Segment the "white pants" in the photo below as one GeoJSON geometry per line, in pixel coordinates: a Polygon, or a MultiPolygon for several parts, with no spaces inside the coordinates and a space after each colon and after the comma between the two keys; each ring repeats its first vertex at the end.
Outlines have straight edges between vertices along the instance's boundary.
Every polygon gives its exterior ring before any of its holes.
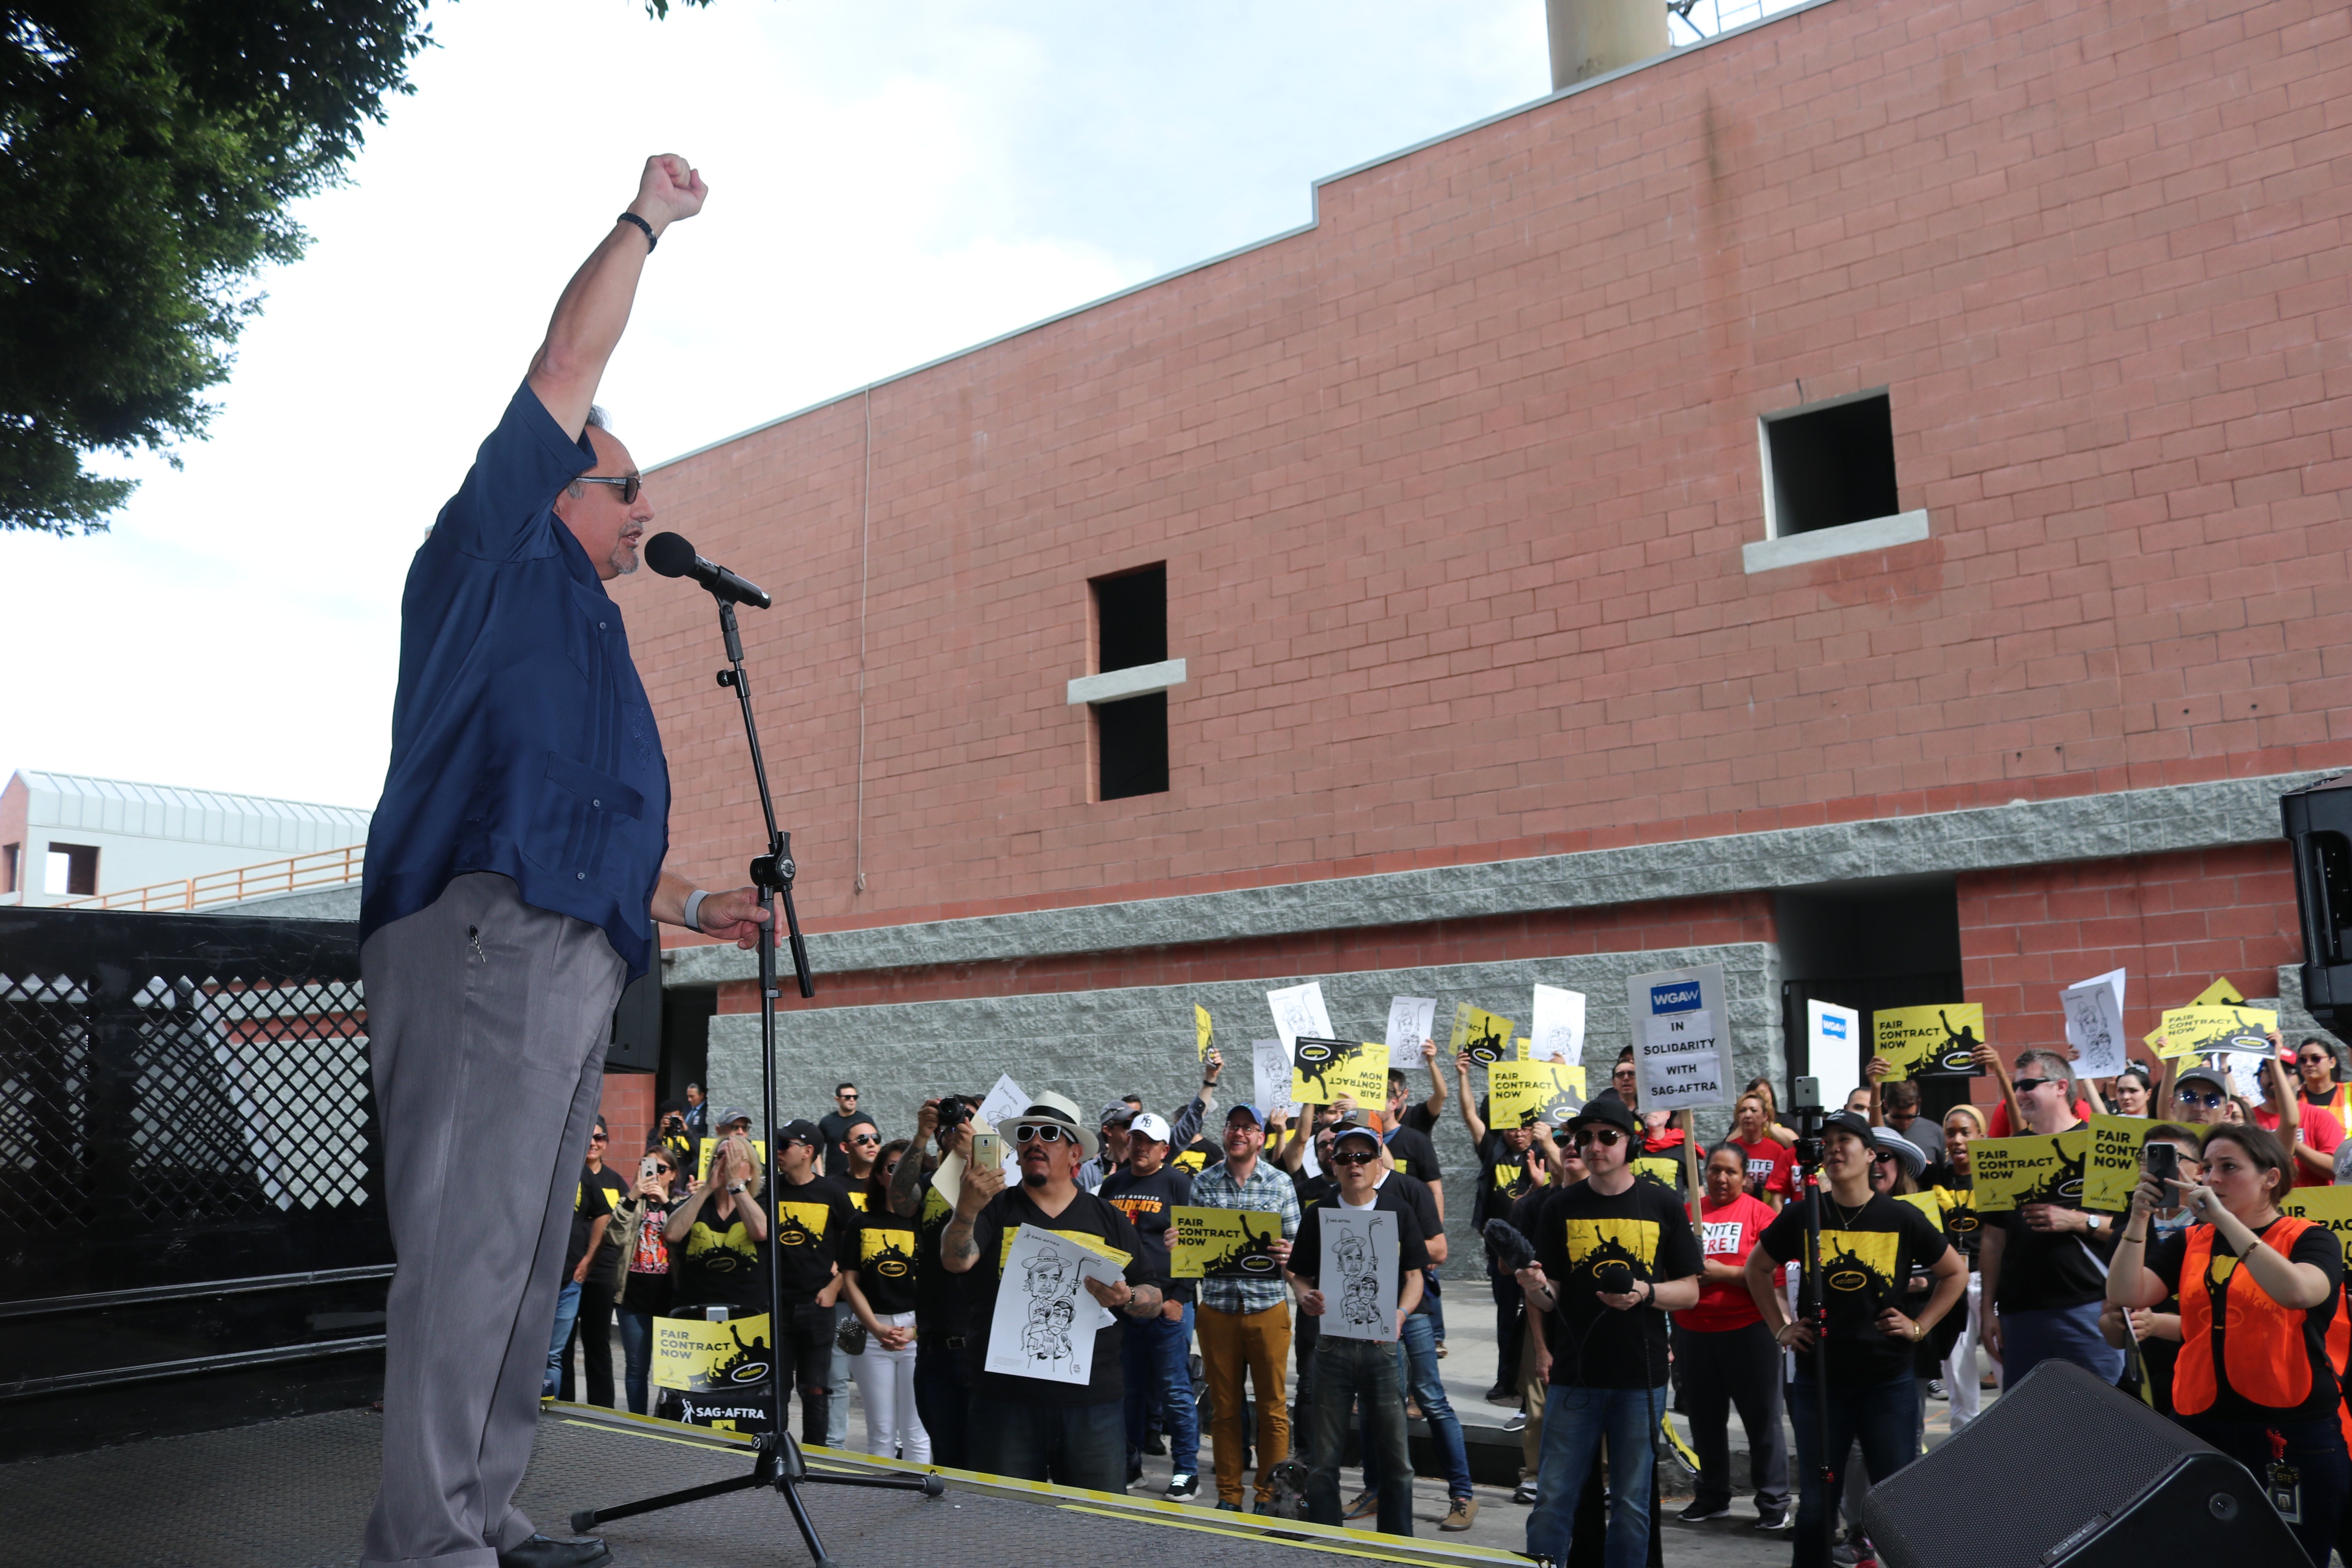
{"type": "Polygon", "coordinates": [[[1951,1431],[1956,1434],[1979,1415],[1980,1407],[1979,1379],[1976,1354],[1981,1310],[1980,1276],[1972,1269],[1969,1275],[1964,1300],[1958,1309],[1966,1313],[1966,1323],[1948,1357],[1942,1363],[1942,1379],[1947,1388],[1951,1431]]]}
{"type": "MultiPolygon", "coordinates": [[[[918,1413],[913,1385],[918,1351],[911,1338],[901,1351],[885,1351],[879,1339],[869,1333],[866,1352],[850,1359],[850,1366],[863,1400],[868,1429],[868,1453],[877,1456],[897,1456],[914,1463],[930,1463],[931,1443],[918,1413]]],[[[914,1313],[876,1314],[876,1321],[895,1328],[912,1328],[914,1313]]]]}

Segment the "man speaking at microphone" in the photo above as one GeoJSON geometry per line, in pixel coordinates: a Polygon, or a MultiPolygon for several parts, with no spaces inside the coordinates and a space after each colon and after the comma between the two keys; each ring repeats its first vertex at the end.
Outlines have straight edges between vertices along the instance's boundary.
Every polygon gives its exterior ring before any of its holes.
{"type": "Polygon", "coordinates": [[[656,920],[752,945],[764,918],[751,888],[705,893],[664,868],[669,791],[666,759],[618,612],[603,584],[636,568],[636,545],[653,514],[631,457],[592,406],[600,378],[626,323],[642,271],[667,226],[698,213],[707,187],[682,157],[649,159],[635,196],[566,287],[527,375],[413,562],[404,594],[402,645],[387,784],[369,832],[360,933],[388,1215],[398,1264],[388,1301],[383,1480],[363,1541],[368,1568],[593,1568],[611,1560],[603,1543],[542,1537],[511,1502],[529,1460],[578,1174],[598,1104],[612,1014],[624,985],[649,969],[656,920]]]}

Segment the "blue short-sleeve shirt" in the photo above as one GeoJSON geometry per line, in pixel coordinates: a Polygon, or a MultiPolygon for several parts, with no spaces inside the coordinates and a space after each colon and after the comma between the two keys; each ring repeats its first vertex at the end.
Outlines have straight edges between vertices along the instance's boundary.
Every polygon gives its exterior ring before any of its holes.
{"type": "Polygon", "coordinates": [[[634,980],[647,970],[653,948],[649,904],[667,850],[668,774],[659,736],[631,656],[622,617],[577,540],[551,511],[561,488],[595,463],[586,437],[569,439],[526,383],[517,393],[413,562],[404,594],[401,655],[388,778],[369,832],[359,937],[432,904],[454,876],[485,870],[511,878],[527,903],[602,927],[634,980]]]}

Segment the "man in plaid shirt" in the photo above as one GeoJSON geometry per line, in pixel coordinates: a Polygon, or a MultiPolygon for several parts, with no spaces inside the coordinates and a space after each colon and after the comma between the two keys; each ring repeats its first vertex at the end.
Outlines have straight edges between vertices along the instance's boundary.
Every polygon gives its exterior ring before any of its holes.
{"type": "MultiPolygon", "coordinates": [[[[1284,1379],[1292,1331],[1286,1287],[1278,1275],[1269,1279],[1203,1279],[1198,1282],[1196,1332],[1213,1402],[1212,1432],[1220,1510],[1242,1511],[1245,1372],[1257,1405],[1255,1511],[1265,1512],[1270,1502],[1272,1469],[1288,1457],[1289,1433],[1284,1379]]],[[[1301,1214],[1293,1183],[1286,1174],[1260,1160],[1267,1134],[1264,1120],[1254,1105],[1239,1104],[1229,1110],[1223,1131],[1223,1163],[1204,1171],[1192,1185],[1193,1205],[1275,1213],[1281,1217],[1281,1239],[1274,1245],[1278,1260],[1286,1264],[1301,1214]]]]}

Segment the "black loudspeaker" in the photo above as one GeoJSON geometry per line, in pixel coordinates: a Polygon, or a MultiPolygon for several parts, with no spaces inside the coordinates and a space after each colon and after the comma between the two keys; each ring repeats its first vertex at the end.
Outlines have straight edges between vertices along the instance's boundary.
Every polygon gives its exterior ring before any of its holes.
{"type": "Polygon", "coordinates": [[[2247,1563],[2271,1568],[2309,1568],[2309,1559],[2252,1473],[2170,1420],[2071,1363],[2044,1361],[1959,1434],[1869,1491],[1864,1509],[1864,1526],[1885,1568],[2146,1568],[2158,1563],[2247,1563]]]}
{"type": "Polygon", "coordinates": [[[2306,1008],[2320,1023],[2339,1035],[2352,1033],[2352,773],[2285,794],[2281,799],[2284,831],[2291,845],[2305,957],[2301,973],[2306,1008]]]}

